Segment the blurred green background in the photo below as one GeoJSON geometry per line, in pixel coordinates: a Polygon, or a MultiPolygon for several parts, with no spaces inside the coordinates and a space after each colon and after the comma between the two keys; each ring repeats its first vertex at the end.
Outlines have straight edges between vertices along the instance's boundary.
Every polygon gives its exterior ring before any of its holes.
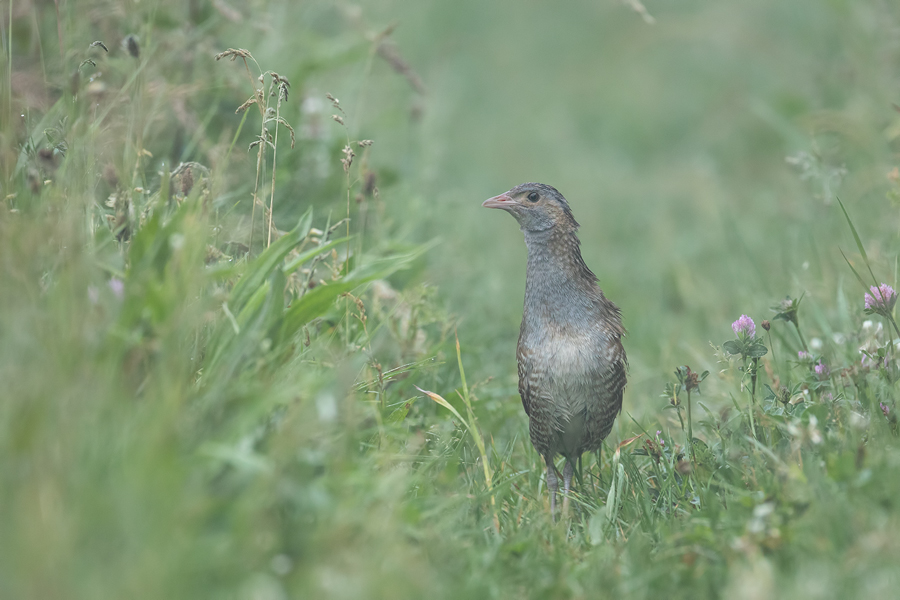
{"type": "MultiPolygon", "coordinates": [[[[413,212],[403,205],[396,218],[418,220],[417,236],[438,236],[443,243],[430,254],[431,272],[453,312],[461,316],[461,333],[489,374],[515,373],[513,353],[524,287],[525,249],[516,224],[506,216],[480,209],[480,201],[528,180],[553,184],[568,198],[581,227],[584,256],[606,292],[623,309],[631,368],[628,405],[639,411],[648,398],[654,398],[671,366],[705,360],[709,340],[719,344],[729,333],[728,324],[743,312],[760,319],[772,317],[768,307],[783,296],[807,293],[811,304],[833,305],[835,283],[850,276],[836,248],[853,246],[833,197],[841,196],[861,230],[874,240],[897,229],[896,213],[885,198],[897,148],[900,55],[896,30],[900,7],[890,2],[648,2],[646,8],[656,21],[651,26],[622,2],[574,1],[563,6],[538,2],[382,2],[362,5],[373,22],[399,22],[394,38],[428,85],[421,124],[397,128],[397,115],[380,113],[375,101],[362,122],[390,151],[380,157],[406,156],[402,174],[412,190],[413,212]]],[[[376,77],[385,97],[403,93],[403,80],[376,77]]],[[[896,241],[875,251],[895,256],[896,241]]]]}
{"type": "MultiPolygon", "coordinates": [[[[747,404],[734,367],[711,347],[733,337],[729,324],[744,312],[760,323],[783,296],[804,297],[801,324],[833,366],[858,364],[863,332],[862,295],[838,248],[862,266],[836,198],[840,196],[862,237],[878,280],[897,284],[900,183],[900,3],[844,0],[478,2],[474,0],[284,1],[11,0],[2,5],[0,284],[0,597],[68,598],[507,597],[886,597],[896,588],[899,532],[896,424],[871,399],[851,405],[870,419],[851,428],[850,399],[818,422],[839,432],[812,448],[810,421],[777,421],[803,431],[767,453],[752,446],[730,407],[747,404]],[[514,220],[480,202],[527,180],[552,184],[566,196],[579,223],[584,259],[624,314],[630,370],[625,406],[609,444],[660,428],[674,457],[677,420],[659,395],[679,364],[714,373],[703,385],[705,438],[732,479],[726,491],[706,489],[666,507],[660,499],[687,479],[648,489],[654,464],[623,450],[630,486],[617,532],[598,534],[614,466],[587,461],[594,486],[584,497],[584,518],[555,526],[516,390],[515,352],[524,288],[526,248],[514,220]],[[265,322],[224,313],[236,283],[260,272],[241,252],[262,253],[260,212],[250,226],[259,114],[233,112],[252,92],[242,63],[213,58],[228,48],[247,48],[261,67],[289,78],[291,93],[280,109],[298,137],[293,151],[281,129],[274,177],[264,166],[260,197],[273,197],[275,234],[291,230],[310,206],[318,229],[352,214],[354,267],[424,243],[434,245],[372,288],[356,288],[369,322],[350,300],[324,304],[303,330],[279,340],[265,322]],[[165,227],[134,213],[130,240],[111,229],[126,196],[137,208],[159,202],[170,173],[181,161],[196,161],[212,172],[200,212],[172,209],[165,227]],[[412,386],[434,390],[464,413],[453,338],[455,328],[496,486],[487,492],[481,456],[466,429],[412,386]],[[340,149],[359,138],[375,142],[357,150],[348,193],[340,149]],[[234,352],[230,372],[209,358],[223,346],[234,352]],[[229,347],[223,340],[238,323],[253,334],[229,347]],[[136,35],[137,58],[122,44],[136,35]],[[379,194],[362,191],[369,175],[379,194]]],[[[795,332],[778,322],[765,381],[798,381],[795,332]]],[[[267,274],[256,281],[276,324],[285,309],[267,274]]],[[[335,283],[342,276],[338,252],[311,273],[335,283]]],[[[892,383],[872,386],[891,407],[897,390],[892,383]]]]}

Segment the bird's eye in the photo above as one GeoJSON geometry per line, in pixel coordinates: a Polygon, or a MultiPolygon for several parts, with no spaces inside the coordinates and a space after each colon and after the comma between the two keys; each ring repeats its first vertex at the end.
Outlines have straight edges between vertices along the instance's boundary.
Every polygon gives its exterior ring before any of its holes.
{"type": "Polygon", "coordinates": [[[527,199],[532,202],[536,202],[538,201],[540,196],[537,192],[532,192],[528,194],[527,199]]]}

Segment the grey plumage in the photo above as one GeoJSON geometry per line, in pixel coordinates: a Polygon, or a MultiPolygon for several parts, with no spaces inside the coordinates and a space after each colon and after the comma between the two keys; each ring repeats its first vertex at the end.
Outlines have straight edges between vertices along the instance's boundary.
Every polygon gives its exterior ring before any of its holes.
{"type": "Polygon", "coordinates": [[[597,279],[582,259],[576,222],[564,197],[554,187],[536,183],[525,183],[484,202],[484,207],[504,209],[515,217],[524,233],[528,254],[524,309],[517,351],[519,391],[529,422],[531,442],[546,461],[548,486],[551,494],[551,512],[555,514],[558,480],[553,458],[560,453],[566,460],[563,475],[566,507],[575,462],[584,452],[597,450],[612,428],[616,416],[621,409],[627,362],[621,339],[624,334],[618,307],[607,299],[597,284],[597,279]]]}

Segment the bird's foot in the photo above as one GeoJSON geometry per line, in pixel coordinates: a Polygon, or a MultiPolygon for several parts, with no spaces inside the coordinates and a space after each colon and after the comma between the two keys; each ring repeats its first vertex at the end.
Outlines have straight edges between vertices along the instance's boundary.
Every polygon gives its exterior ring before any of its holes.
{"type": "Polygon", "coordinates": [[[567,459],[565,465],[563,472],[563,491],[564,495],[563,500],[562,512],[564,516],[568,516],[570,500],[571,483],[574,471],[572,460],[567,459]]]}
{"type": "Polygon", "coordinates": [[[559,485],[559,481],[556,469],[551,457],[546,459],[547,469],[547,484],[550,495],[550,500],[551,516],[554,522],[556,521],[556,499],[559,485]]]}

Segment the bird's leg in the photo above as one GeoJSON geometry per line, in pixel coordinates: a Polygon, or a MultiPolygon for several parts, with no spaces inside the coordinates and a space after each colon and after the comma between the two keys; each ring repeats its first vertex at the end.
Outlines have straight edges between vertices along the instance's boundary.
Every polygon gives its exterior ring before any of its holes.
{"type": "Polygon", "coordinates": [[[550,494],[550,499],[551,515],[554,521],[556,520],[556,499],[558,488],[558,480],[557,471],[554,464],[552,456],[548,455],[545,458],[547,469],[547,484],[550,494]]]}
{"type": "Polygon", "coordinates": [[[564,515],[568,515],[569,499],[569,495],[574,468],[573,467],[573,462],[567,458],[563,472],[564,494],[562,511],[564,515]]]}

